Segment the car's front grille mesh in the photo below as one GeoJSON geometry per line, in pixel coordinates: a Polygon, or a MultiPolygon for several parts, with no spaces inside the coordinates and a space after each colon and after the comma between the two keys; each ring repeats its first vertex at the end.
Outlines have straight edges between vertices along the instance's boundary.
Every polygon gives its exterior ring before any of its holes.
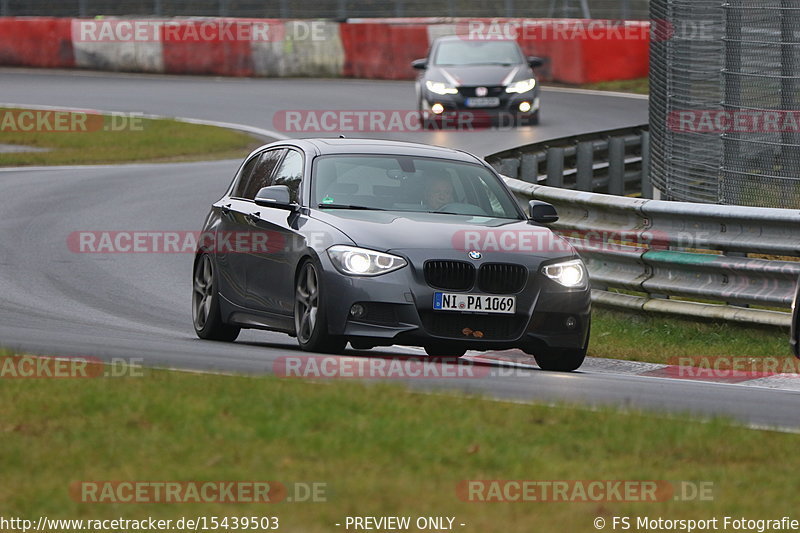
{"type": "MultiPolygon", "coordinates": [[[[481,96],[500,96],[504,90],[504,86],[481,86],[487,88],[487,94],[481,96]]],[[[476,91],[477,87],[458,87],[460,94],[466,97],[473,97],[477,96],[476,91]]]]}
{"type": "Polygon", "coordinates": [[[526,268],[520,265],[499,263],[489,263],[482,266],[479,271],[478,278],[478,287],[481,291],[496,294],[507,294],[519,292],[524,288],[528,276],[528,272],[526,268]]]}
{"type": "Polygon", "coordinates": [[[432,287],[440,289],[451,290],[468,290],[474,285],[475,269],[473,265],[463,261],[433,260],[427,261],[424,265],[424,272],[426,283],[432,287]]]}
{"type": "MultiPolygon", "coordinates": [[[[460,291],[469,290],[475,283],[476,269],[472,264],[464,261],[442,260],[432,260],[426,262],[424,266],[424,272],[426,283],[432,287],[439,289],[460,291]]],[[[480,291],[495,294],[510,294],[522,291],[528,279],[528,269],[521,265],[501,263],[488,263],[481,266],[477,274],[477,285],[480,291]]]]}

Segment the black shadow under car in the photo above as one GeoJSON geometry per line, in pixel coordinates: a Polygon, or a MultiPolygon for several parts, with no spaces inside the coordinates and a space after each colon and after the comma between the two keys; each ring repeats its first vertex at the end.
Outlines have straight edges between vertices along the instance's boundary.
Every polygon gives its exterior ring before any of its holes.
{"type": "Polygon", "coordinates": [[[302,350],[341,353],[348,341],[357,350],[396,344],[422,346],[430,356],[461,356],[468,350],[521,349],[534,355],[540,368],[567,371],[579,368],[585,356],[590,331],[590,294],[587,272],[574,248],[543,225],[558,220],[553,207],[533,200],[526,215],[497,173],[481,159],[461,151],[413,143],[356,139],[306,139],[275,142],[260,148],[247,157],[224,196],[212,206],[205,223],[193,268],[193,318],[197,335],[205,339],[234,341],[243,327],[273,330],[296,336],[302,350]]]}

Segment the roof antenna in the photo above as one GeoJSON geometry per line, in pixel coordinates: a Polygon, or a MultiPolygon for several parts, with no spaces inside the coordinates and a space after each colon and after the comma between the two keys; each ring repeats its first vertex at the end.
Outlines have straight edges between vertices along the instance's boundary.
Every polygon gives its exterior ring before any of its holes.
{"type": "Polygon", "coordinates": [[[339,137],[341,139],[345,139],[346,137],[342,134],[340,134],[339,137]]]}

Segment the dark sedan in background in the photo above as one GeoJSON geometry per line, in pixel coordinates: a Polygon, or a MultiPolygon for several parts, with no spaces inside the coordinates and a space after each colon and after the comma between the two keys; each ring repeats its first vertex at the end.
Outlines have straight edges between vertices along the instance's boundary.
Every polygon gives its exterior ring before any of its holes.
{"type": "Polygon", "coordinates": [[[447,113],[468,111],[479,116],[489,116],[502,125],[519,124],[538,124],[540,108],[539,86],[532,69],[542,65],[542,59],[535,57],[525,57],[516,41],[495,39],[489,40],[468,39],[462,36],[447,36],[436,39],[432,44],[427,58],[413,61],[412,66],[422,71],[416,82],[419,112],[423,117],[440,116],[447,113]]]}
{"type": "Polygon", "coordinates": [[[392,344],[423,346],[429,355],[460,356],[467,350],[520,348],[532,354],[543,369],[569,371],[581,366],[586,352],[590,326],[590,295],[586,269],[572,246],[542,225],[558,219],[551,205],[532,201],[527,216],[496,172],[478,157],[459,151],[413,143],[373,140],[307,139],[276,142],[256,150],[245,160],[225,195],[214,204],[205,222],[203,238],[194,262],[193,315],[195,329],[200,338],[233,341],[242,328],[263,328],[295,335],[303,350],[341,353],[348,341],[357,350],[392,344]]]}

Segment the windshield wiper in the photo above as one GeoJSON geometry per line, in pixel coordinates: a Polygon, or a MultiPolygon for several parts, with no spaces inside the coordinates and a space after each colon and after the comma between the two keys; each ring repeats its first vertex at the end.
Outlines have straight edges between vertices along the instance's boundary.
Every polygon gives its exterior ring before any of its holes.
{"type": "Polygon", "coordinates": [[[319,208],[344,209],[360,210],[364,210],[385,211],[386,209],[360,205],[342,204],[327,204],[321,203],[316,206],[319,208]]]}

